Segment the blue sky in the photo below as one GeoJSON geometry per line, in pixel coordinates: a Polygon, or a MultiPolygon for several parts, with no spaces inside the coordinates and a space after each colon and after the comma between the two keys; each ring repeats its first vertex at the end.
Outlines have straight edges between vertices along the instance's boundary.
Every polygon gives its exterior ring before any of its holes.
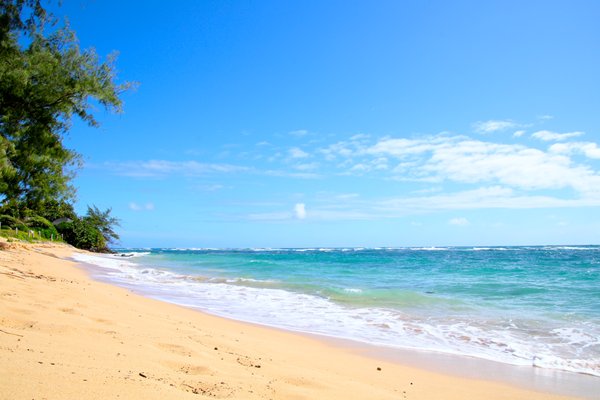
{"type": "Polygon", "coordinates": [[[138,90],[124,94],[124,114],[112,115],[98,108],[99,130],[75,121],[66,143],[83,155],[86,164],[74,181],[79,190],[77,208],[83,212],[87,203],[110,208],[122,221],[121,246],[242,247],[418,246],[600,243],[600,213],[600,5],[593,1],[500,1],[496,2],[396,1],[260,1],[180,1],[166,6],[164,2],[66,1],[55,13],[68,17],[83,47],[95,47],[100,56],[119,50],[119,79],[140,81],[138,90]]]}

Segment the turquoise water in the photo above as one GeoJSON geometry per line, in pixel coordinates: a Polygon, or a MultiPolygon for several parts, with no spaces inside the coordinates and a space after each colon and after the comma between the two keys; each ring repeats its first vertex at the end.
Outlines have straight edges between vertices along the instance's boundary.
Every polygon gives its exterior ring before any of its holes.
{"type": "Polygon", "coordinates": [[[361,341],[377,345],[466,355],[520,365],[528,365],[600,375],[600,246],[553,246],[540,247],[361,249],[254,249],[230,250],[202,249],[123,249],[124,257],[117,256],[100,258],[88,256],[85,260],[105,267],[100,277],[155,297],[227,317],[295,330],[361,341]]]}

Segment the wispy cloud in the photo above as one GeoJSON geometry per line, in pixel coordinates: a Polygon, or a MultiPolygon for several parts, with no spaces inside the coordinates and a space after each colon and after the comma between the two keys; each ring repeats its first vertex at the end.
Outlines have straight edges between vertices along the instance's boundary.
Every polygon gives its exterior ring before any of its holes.
{"type": "Polygon", "coordinates": [[[297,164],[293,166],[294,169],[300,171],[313,171],[319,168],[319,163],[315,162],[311,162],[313,163],[305,163],[297,164]]]}
{"type": "MultiPolygon", "coordinates": [[[[311,221],[370,220],[397,218],[447,211],[461,211],[493,209],[548,209],[582,207],[600,207],[600,196],[574,199],[566,199],[542,195],[532,195],[521,193],[506,187],[492,186],[448,193],[418,196],[401,196],[383,199],[361,200],[357,197],[349,197],[344,201],[340,201],[337,196],[332,195],[329,200],[321,197],[318,204],[311,205],[310,216],[311,221]]],[[[305,203],[297,203],[292,211],[282,210],[280,205],[273,205],[281,209],[272,212],[254,213],[247,215],[246,219],[254,221],[258,220],[268,222],[282,222],[306,218],[308,214],[305,203]]],[[[470,225],[470,221],[464,217],[455,217],[447,221],[452,225],[463,226],[470,225]]]]}
{"type": "Polygon", "coordinates": [[[474,127],[475,132],[487,134],[487,133],[491,133],[499,131],[502,131],[513,128],[517,128],[521,125],[509,120],[489,120],[487,121],[479,121],[473,124],[473,129],[474,127]]]}
{"type": "Polygon", "coordinates": [[[457,217],[449,220],[448,222],[450,225],[461,226],[466,226],[470,224],[469,220],[467,218],[461,217],[457,217]]]}
{"type": "Polygon", "coordinates": [[[304,129],[299,129],[301,130],[296,130],[289,132],[289,135],[292,136],[300,138],[309,135],[310,133],[309,131],[304,129]]]}
{"type": "Polygon", "coordinates": [[[306,158],[310,156],[308,153],[297,147],[292,147],[294,148],[289,149],[289,157],[293,159],[299,159],[306,158]]]}
{"type": "Polygon", "coordinates": [[[542,130],[540,131],[534,132],[531,136],[534,138],[544,141],[563,141],[571,138],[578,137],[584,135],[584,132],[577,131],[575,132],[562,133],[558,133],[546,130],[542,130]]]}
{"type": "Polygon", "coordinates": [[[207,185],[198,185],[194,187],[196,189],[208,192],[214,192],[222,190],[231,187],[220,184],[209,184],[207,185]]]}
{"type": "Polygon", "coordinates": [[[162,178],[176,174],[181,175],[194,176],[215,173],[230,173],[249,172],[251,168],[236,165],[221,163],[202,163],[194,161],[147,160],[149,161],[106,162],[103,167],[110,169],[117,175],[141,178],[162,178]]]}
{"type": "Polygon", "coordinates": [[[541,121],[546,121],[554,119],[554,116],[546,114],[547,115],[541,115],[536,118],[541,121]]]}
{"type": "Polygon", "coordinates": [[[155,207],[153,203],[149,202],[144,204],[139,204],[135,202],[130,202],[128,206],[130,210],[135,211],[150,211],[154,210],[155,207]]]}
{"type": "Polygon", "coordinates": [[[268,170],[259,173],[269,176],[276,177],[294,178],[303,179],[316,179],[322,177],[318,174],[313,172],[302,171],[296,172],[297,171],[277,170],[268,170]]]}

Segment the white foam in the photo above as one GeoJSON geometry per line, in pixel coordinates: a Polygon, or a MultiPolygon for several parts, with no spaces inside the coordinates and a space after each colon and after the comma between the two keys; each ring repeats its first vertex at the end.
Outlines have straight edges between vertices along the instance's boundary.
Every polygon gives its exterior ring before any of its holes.
{"type": "Polygon", "coordinates": [[[150,255],[152,253],[149,251],[139,252],[135,251],[137,252],[124,252],[112,255],[112,257],[138,257],[150,255]]]}
{"type": "Polygon", "coordinates": [[[344,291],[348,293],[361,293],[363,292],[362,289],[356,288],[344,288],[344,291]]]}
{"type": "Polygon", "coordinates": [[[600,251],[600,247],[596,246],[597,247],[581,246],[548,246],[543,248],[545,250],[592,250],[596,250],[600,251]]]}

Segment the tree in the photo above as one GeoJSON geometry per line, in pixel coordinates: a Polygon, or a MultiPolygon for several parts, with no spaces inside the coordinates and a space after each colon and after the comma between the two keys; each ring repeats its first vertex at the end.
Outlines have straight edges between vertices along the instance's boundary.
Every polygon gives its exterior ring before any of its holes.
{"type": "Polygon", "coordinates": [[[64,240],[68,243],[79,248],[97,252],[110,252],[107,245],[119,239],[119,235],[114,231],[114,227],[119,225],[119,220],[111,215],[111,208],[102,211],[95,206],[88,207],[87,214],[81,218],[76,216],[72,219],[60,223],[57,227],[58,232],[63,235],[64,240]]]}
{"type": "Polygon", "coordinates": [[[57,227],[58,232],[63,235],[64,240],[68,243],[78,248],[98,252],[103,252],[107,251],[106,243],[100,231],[94,226],[83,218],[77,218],[71,221],[60,223],[57,227]]]}
{"type": "Polygon", "coordinates": [[[121,112],[122,102],[119,95],[133,85],[129,83],[116,85],[115,56],[111,55],[102,63],[93,49],[81,50],[75,34],[67,24],[46,34],[45,25],[50,19],[38,0],[0,0],[0,112],[0,195],[3,203],[13,203],[35,209],[40,208],[40,204],[50,200],[64,202],[74,199],[75,190],[71,183],[75,169],[79,164],[79,155],[74,151],[63,146],[63,136],[68,130],[74,114],[92,126],[99,125],[91,112],[91,99],[95,100],[110,111],[121,112]]]}
{"type": "Polygon", "coordinates": [[[106,244],[111,243],[119,239],[119,235],[114,230],[114,226],[120,226],[118,219],[110,215],[112,210],[110,207],[104,211],[100,211],[94,204],[92,207],[88,206],[87,215],[82,219],[98,230],[101,234],[106,244]]]}

